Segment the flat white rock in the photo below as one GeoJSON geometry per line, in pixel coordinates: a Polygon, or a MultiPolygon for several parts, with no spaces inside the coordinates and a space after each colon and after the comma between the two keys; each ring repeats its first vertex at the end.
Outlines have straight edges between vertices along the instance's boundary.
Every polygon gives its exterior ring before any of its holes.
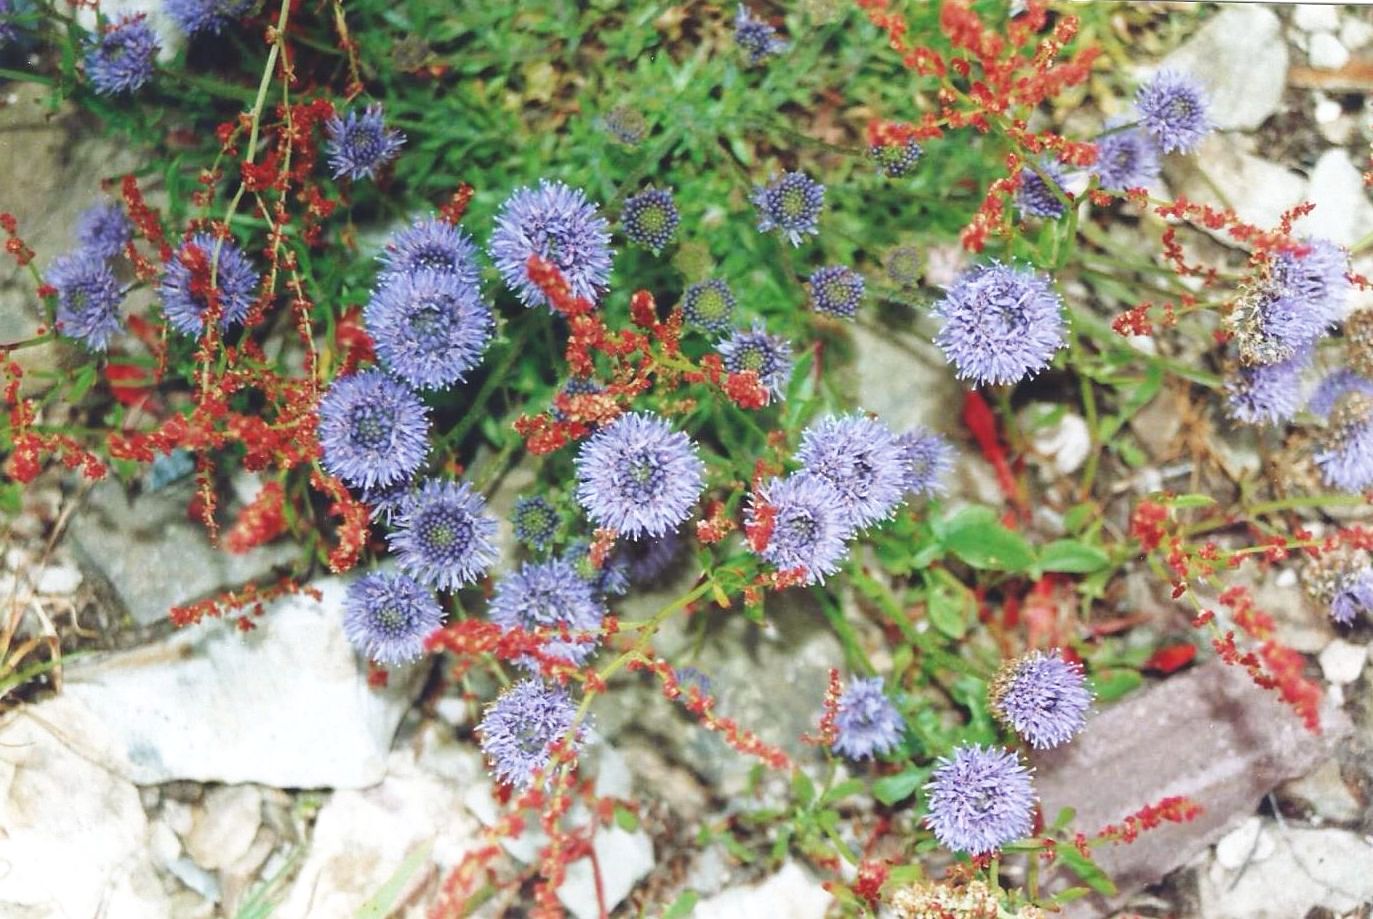
{"type": "Polygon", "coordinates": [[[693,919],[756,919],[760,917],[784,917],[788,919],[823,919],[833,899],[811,875],[794,861],[788,861],[778,872],[759,884],[733,888],[699,902],[692,914],[693,919]]]}
{"type": "Polygon", "coordinates": [[[1206,88],[1210,97],[1209,117],[1220,130],[1253,130],[1279,109],[1284,91],[1289,60],[1287,46],[1278,16],[1266,7],[1238,3],[1227,7],[1213,17],[1188,41],[1164,59],[1160,68],[1178,70],[1196,77],[1206,88]]]}
{"type": "Polygon", "coordinates": [[[1337,638],[1332,641],[1320,652],[1318,658],[1324,677],[1333,684],[1344,685],[1355,682],[1359,677],[1367,660],[1367,651],[1363,646],[1351,643],[1341,638],[1337,638]]]}

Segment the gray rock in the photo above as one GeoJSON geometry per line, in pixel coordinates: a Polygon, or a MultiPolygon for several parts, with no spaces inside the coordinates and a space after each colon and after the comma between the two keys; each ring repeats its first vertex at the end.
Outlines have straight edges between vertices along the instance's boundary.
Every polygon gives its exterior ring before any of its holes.
{"type": "Polygon", "coordinates": [[[1301,775],[1329,756],[1335,743],[1351,729],[1347,716],[1327,703],[1321,712],[1322,734],[1311,734],[1274,693],[1257,688],[1242,669],[1214,661],[1134,695],[1096,715],[1077,739],[1067,746],[1035,756],[1036,784],[1045,814],[1051,819],[1064,807],[1076,808],[1075,826],[1089,834],[1143,806],[1173,795],[1185,795],[1205,808],[1190,824],[1166,824],[1144,834],[1128,846],[1109,846],[1096,850],[1097,861],[1119,886],[1122,896],[1111,904],[1096,896],[1070,904],[1064,915],[1078,917],[1106,915],[1129,894],[1163,877],[1221,836],[1236,819],[1251,815],[1259,799],[1281,781],[1301,775]]]}
{"type": "Polygon", "coordinates": [[[234,785],[214,788],[208,791],[202,803],[195,808],[195,823],[184,841],[187,852],[201,868],[216,870],[231,864],[243,856],[252,844],[261,823],[262,796],[259,790],[253,785],[234,785]]]}
{"type": "MultiPolygon", "coordinates": [[[[1301,175],[1253,154],[1248,139],[1234,134],[1213,133],[1204,140],[1195,156],[1186,158],[1169,158],[1165,165],[1170,188],[1194,201],[1205,201],[1232,206],[1241,220],[1263,228],[1275,228],[1284,212],[1305,199],[1307,184],[1301,175]]],[[[1223,230],[1215,231],[1207,230],[1208,235],[1220,243],[1237,248],[1244,248],[1223,230]]]]}
{"type": "Polygon", "coordinates": [[[864,409],[875,413],[899,433],[919,424],[941,431],[948,428],[961,402],[961,390],[938,348],[927,339],[897,329],[886,329],[880,334],[862,325],[854,325],[851,329],[855,351],[860,356],[854,363],[857,403],[864,409]]]}
{"type": "Polygon", "coordinates": [[[775,916],[790,919],[823,919],[833,899],[809,873],[794,861],[787,861],[778,872],[759,884],[733,888],[699,902],[691,915],[696,919],[756,919],[761,916],[775,916]]]}
{"type": "Polygon", "coordinates": [[[1324,237],[1344,246],[1351,245],[1373,231],[1373,204],[1363,183],[1361,171],[1344,149],[1331,149],[1324,152],[1317,161],[1310,176],[1306,197],[1317,207],[1300,227],[1310,235],[1324,237]]]}
{"type": "Polygon", "coordinates": [[[423,672],[422,667],[393,671],[386,689],[369,687],[366,664],[354,651],[342,631],[343,580],[327,579],[313,583],[322,600],[297,595],[270,604],[252,632],[244,634],[228,622],[210,621],[137,649],[86,658],[65,667],[64,694],[30,707],[31,714],[82,755],[139,784],[157,784],[179,779],[231,783],[251,782],[278,787],[362,787],[381,780],[393,736],[423,672]]]}
{"type": "Polygon", "coordinates": [[[0,827],[0,913],[8,917],[100,916],[157,919],[174,915],[150,860],[149,826],[135,785],[81,756],[49,727],[38,706],[21,710],[0,728],[0,827]]]}
{"type": "MultiPolygon", "coordinates": [[[[1355,795],[1342,775],[1339,760],[1332,758],[1308,774],[1280,786],[1277,793],[1279,798],[1284,804],[1295,807],[1299,816],[1305,817],[1316,823],[1328,821],[1340,824],[1352,824],[1359,820],[1364,810],[1363,804],[1355,795]]],[[[1293,813],[1285,808],[1284,813],[1293,813]]]]}
{"type": "Polygon", "coordinates": [[[1292,12],[1293,23],[1304,32],[1312,33],[1324,31],[1332,32],[1338,29],[1340,25],[1339,8],[1332,4],[1303,4],[1296,5],[1292,12]]]}
{"type": "Polygon", "coordinates": [[[1273,853],[1259,865],[1242,865],[1234,870],[1215,862],[1200,877],[1201,914],[1211,919],[1288,919],[1308,915],[1318,908],[1344,914],[1373,900],[1373,842],[1347,830],[1283,827],[1266,819],[1264,833],[1273,837],[1273,853]]]}
{"type": "MultiPolygon", "coordinates": [[[[613,825],[596,830],[592,843],[597,863],[593,866],[590,859],[581,859],[569,865],[564,883],[558,889],[559,901],[578,919],[596,919],[603,914],[597,894],[597,870],[600,877],[600,891],[607,911],[613,911],[655,866],[652,838],[640,828],[630,832],[613,825]]],[[[624,758],[613,748],[605,744],[596,744],[587,758],[587,766],[595,771],[595,792],[597,796],[627,799],[632,798],[632,775],[624,758]]]]}
{"type": "Polygon", "coordinates": [[[1165,58],[1160,67],[1183,71],[1197,77],[1209,91],[1211,104],[1209,114],[1214,125],[1222,130],[1251,130],[1257,128],[1279,108],[1285,85],[1288,62],[1287,45],[1281,33],[1281,21],[1272,11],[1261,6],[1244,4],[1227,7],[1213,17],[1187,42],[1165,58]]]}
{"type": "Polygon", "coordinates": [[[165,621],[171,607],[212,595],[230,587],[270,577],[277,566],[287,567],[298,557],[299,548],[288,541],[263,546],[239,555],[211,545],[201,524],[188,518],[186,508],[194,491],[189,480],[158,491],[130,496],[117,481],[109,480],[94,486],[86,503],[72,519],[66,536],[77,558],[87,572],[107,584],[120,603],[140,626],[165,621]]]}

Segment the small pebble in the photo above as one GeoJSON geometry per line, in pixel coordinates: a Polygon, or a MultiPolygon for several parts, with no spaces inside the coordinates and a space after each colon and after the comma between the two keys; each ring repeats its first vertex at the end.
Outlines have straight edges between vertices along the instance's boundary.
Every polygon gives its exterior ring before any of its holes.
{"type": "Polygon", "coordinates": [[[1300,29],[1308,33],[1323,32],[1333,32],[1340,27],[1339,9],[1334,4],[1302,4],[1295,7],[1293,11],[1293,22],[1300,29]]]}
{"type": "Polygon", "coordinates": [[[1319,662],[1325,677],[1331,684],[1340,685],[1354,683],[1359,677],[1369,656],[1365,647],[1351,643],[1340,638],[1335,638],[1319,654],[1319,662]]]}
{"type": "Polygon", "coordinates": [[[1339,31],[1339,38],[1342,45],[1352,51],[1361,49],[1373,41],[1373,23],[1359,17],[1352,17],[1345,20],[1339,31]]]}
{"type": "Polygon", "coordinates": [[[73,593],[80,585],[82,581],[82,574],[74,567],[62,565],[47,566],[40,572],[36,581],[36,589],[38,593],[50,595],[65,595],[73,593]]]}
{"type": "Polygon", "coordinates": [[[1216,862],[1228,870],[1235,871],[1247,864],[1260,861],[1271,855],[1274,849],[1274,844],[1270,836],[1264,831],[1263,820],[1257,816],[1252,816],[1243,821],[1240,825],[1225,836],[1216,845],[1216,862]]]}
{"type": "Polygon", "coordinates": [[[1350,53],[1333,34],[1322,32],[1313,35],[1310,42],[1309,59],[1312,66],[1318,69],[1329,70],[1338,70],[1350,61],[1350,53]]]}

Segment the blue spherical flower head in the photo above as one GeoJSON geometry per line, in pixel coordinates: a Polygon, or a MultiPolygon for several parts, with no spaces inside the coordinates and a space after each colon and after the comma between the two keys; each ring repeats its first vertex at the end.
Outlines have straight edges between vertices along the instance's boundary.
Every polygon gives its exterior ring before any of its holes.
{"type": "Polygon", "coordinates": [[[748,53],[750,65],[757,65],[768,57],[785,52],[789,44],[777,36],[776,28],[752,14],[744,5],[739,4],[734,22],[736,44],[748,53]]]}
{"type": "Polygon", "coordinates": [[[1302,407],[1303,375],[1310,365],[1313,352],[1308,346],[1289,359],[1275,363],[1237,368],[1225,383],[1226,407],[1231,417],[1248,424],[1280,424],[1293,418],[1302,407]]]}
{"type": "Polygon", "coordinates": [[[382,106],[378,104],[371,104],[361,113],[354,111],[341,118],[336,115],[326,121],[325,128],[327,137],[326,150],[334,179],[346,177],[354,181],[373,177],[378,170],[396,158],[406,139],[403,133],[385,127],[382,106]]]}
{"type": "Polygon", "coordinates": [[[1359,393],[1365,396],[1373,397],[1373,380],[1351,370],[1343,369],[1328,374],[1318,385],[1307,406],[1307,410],[1322,420],[1326,420],[1342,397],[1350,393],[1359,393]]]}
{"type": "Polygon", "coordinates": [[[488,252],[506,283],[526,306],[547,305],[543,292],[527,277],[527,262],[533,254],[548,260],[559,268],[573,295],[595,302],[607,286],[611,271],[612,254],[608,224],[582,191],[555,181],[542,180],[537,189],[520,188],[507,198],[496,218],[496,228],[489,243],[488,252]]]}
{"type": "Polygon", "coordinates": [[[685,520],[704,488],[703,465],[691,440],[684,433],[675,431],[665,420],[651,413],[626,413],[586,441],[576,459],[579,502],[596,525],[634,539],[644,535],[661,536],[685,520]]]}
{"type": "Polygon", "coordinates": [[[814,422],[804,431],[796,457],[806,472],[827,481],[839,495],[842,508],[855,529],[863,529],[888,517],[904,499],[907,483],[908,467],[905,451],[895,435],[882,423],[862,415],[855,414],[840,417],[827,416],[814,422]]]}
{"type": "Polygon", "coordinates": [[[781,337],[769,335],[762,320],[755,320],[751,330],[737,330],[716,346],[726,370],[731,373],[750,371],[757,373],[761,384],[769,391],[771,397],[779,400],[784,397],[785,388],[790,379],[793,363],[790,343],[781,337]]]}
{"type": "MultiPolygon", "coordinates": [[[[491,621],[506,631],[521,628],[528,632],[543,630],[553,633],[545,640],[545,650],[550,656],[581,665],[590,657],[600,640],[596,633],[601,627],[605,612],[589,581],[581,576],[574,565],[563,559],[553,559],[545,562],[524,563],[519,571],[508,575],[497,583],[489,611],[491,621]],[[555,634],[564,628],[571,634],[565,639],[555,634]]],[[[537,669],[537,660],[520,660],[522,666],[537,669]]]]}
{"type": "Polygon", "coordinates": [[[841,495],[823,478],[802,472],[782,479],[773,478],[751,497],[745,518],[749,533],[763,530],[767,532],[766,543],[759,553],[763,559],[780,571],[801,571],[805,584],[822,583],[826,577],[837,572],[847,553],[847,541],[853,534],[853,526],[841,495]]]}
{"type": "Polygon", "coordinates": [[[1066,660],[1056,651],[1045,654],[1035,651],[1004,664],[991,684],[989,697],[992,714],[1037,749],[1048,749],[1064,744],[1083,728],[1092,699],[1080,665],[1066,660]]]}
{"type": "Polygon", "coordinates": [[[167,0],[165,7],[168,14],[176,25],[187,35],[194,35],[203,32],[217,35],[226,27],[245,14],[252,5],[252,0],[167,0]]]}
{"type": "Polygon", "coordinates": [[[494,323],[490,312],[476,288],[454,274],[426,269],[403,275],[376,290],[363,312],[364,323],[374,342],[379,359],[396,375],[417,389],[442,389],[462,380],[466,372],[478,364],[493,333],[494,323]]]}
{"type": "Polygon", "coordinates": [[[78,218],[76,226],[78,241],[85,250],[100,258],[107,259],[120,255],[132,238],[132,225],[121,204],[106,200],[87,208],[78,218]]]}
{"type": "Polygon", "coordinates": [[[59,331],[63,336],[80,342],[91,351],[105,351],[111,336],[120,330],[118,310],[123,294],[117,279],[106,262],[94,253],[79,251],[54,259],[46,275],[46,282],[57,290],[58,304],[55,316],[59,331]]]}
{"type": "Polygon", "coordinates": [[[1051,159],[1043,158],[1037,164],[1037,168],[1026,166],[1021,173],[1021,182],[1016,194],[1017,205],[1023,214],[1040,218],[1053,219],[1063,216],[1067,209],[1057,195],[1064,194],[1065,176],[1059,165],[1051,159]]]}
{"type": "Polygon", "coordinates": [[[387,486],[408,480],[422,465],[428,452],[429,422],[427,408],[414,393],[399,381],[379,370],[369,370],[337,378],[320,400],[318,432],[324,468],[351,486],[368,489],[387,486]]]}
{"type": "Polygon", "coordinates": [[[1373,614],[1373,566],[1368,551],[1342,546],[1331,550],[1326,550],[1309,562],[1303,572],[1303,579],[1308,595],[1318,603],[1326,605],[1332,620],[1341,626],[1350,626],[1360,613],[1373,614]]]}
{"type": "Polygon", "coordinates": [[[18,37],[18,17],[13,0],[0,0],[0,50],[4,49],[7,45],[15,41],[18,37]]]}
{"type": "Polygon", "coordinates": [[[1035,799],[1029,772],[1012,752],[1000,748],[971,745],[957,748],[951,758],[942,758],[926,788],[928,800],[926,823],[941,844],[952,850],[978,855],[995,852],[1008,843],[1027,835],[1032,830],[1035,799]]]}
{"type": "Polygon", "coordinates": [[[629,592],[630,586],[627,560],[617,546],[597,569],[590,561],[590,543],[585,540],[578,540],[567,547],[560,557],[577,571],[592,587],[594,595],[603,601],[608,598],[623,596],[629,592]]]}
{"type": "Polygon", "coordinates": [[[730,329],[737,300],[724,280],[710,279],[689,286],[683,296],[683,316],[688,323],[716,335],[723,334],[730,329]]]}
{"type": "Polygon", "coordinates": [[[1166,153],[1194,151],[1212,127],[1208,115],[1208,100],[1200,84],[1192,78],[1176,71],[1162,70],[1138,90],[1136,102],[1140,123],[1166,153]]]}
{"type": "Polygon", "coordinates": [[[617,553],[624,560],[629,580],[633,585],[654,586],[670,570],[681,556],[684,545],[680,530],[672,530],[659,537],[643,537],[636,540],[627,540],[622,543],[617,553]]]}
{"type": "Polygon", "coordinates": [[[1278,363],[1289,360],[1310,347],[1329,330],[1333,317],[1323,314],[1309,304],[1290,296],[1274,285],[1267,284],[1242,292],[1225,321],[1242,363],[1248,366],[1278,363]]]}
{"type": "Polygon", "coordinates": [[[670,243],[679,224],[680,216],[670,191],[651,187],[625,199],[621,215],[621,228],[629,240],[650,250],[656,255],[670,243]]]}
{"type": "Polygon", "coordinates": [[[835,722],[837,736],[831,747],[837,752],[852,759],[866,759],[895,750],[901,741],[905,725],[899,712],[883,691],[883,677],[853,678],[839,698],[835,722]]]}
{"type": "Polygon", "coordinates": [[[159,287],[164,312],[174,328],[186,335],[199,336],[203,333],[204,316],[208,303],[202,287],[209,282],[209,274],[212,267],[218,292],[219,324],[223,330],[242,322],[251,307],[259,278],[247,257],[232,239],[220,240],[209,234],[200,233],[192,236],[166,265],[159,287]]]}
{"type": "Polygon", "coordinates": [[[511,517],[515,537],[518,542],[536,551],[543,552],[550,546],[562,522],[561,518],[554,506],[544,496],[523,496],[516,500],[511,517]]]}
{"type": "Polygon", "coordinates": [[[886,177],[893,178],[904,177],[913,171],[923,153],[919,144],[912,140],[902,144],[880,144],[869,146],[869,156],[886,177]]]}
{"type": "Polygon", "coordinates": [[[398,665],[415,660],[423,653],[425,639],[442,625],[444,613],[432,594],[415,580],[400,574],[373,572],[363,576],[350,585],[345,600],[344,632],[355,648],[377,664],[398,665]]]}
{"type": "Polygon", "coordinates": [[[154,59],[160,43],[144,16],[126,16],[119,17],[87,50],[85,60],[87,76],[97,93],[103,95],[114,95],[134,92],[145,84],[152,76],[154,59]]]}
{"type": "Polygon", "coordinates": [[[415,484],[409,477],[388,485],[360,489],[359,499],[369,507],[369,519],[389,525],[400,517],[415,492],[415,484]]]}
{"type": "Polygon", "coordinates": [[[1341,317],[1352,285],[1348,278],[1349,260],[1347,252],[1341,247],[1326,239],[1313,239],[1302,242],[1304,252],[1282,251],[1273,257],[1269,271],[1269,283],[1319,318],[1323,331],[1341,317]]]}
{"type": "Polygon", "coordinates": [[[1106,123],[1106,132],[1096,140],[1097,158],[1092,168],[1102,188],[1111,191],[1122,192],[1129,188],[1141,187],[1156,179],[1161,171],[1157,147],[1152,137],[1138,128],[1126,127],[1123,119],[1115,118],[1106,123]]]}
{"type": "Polygon", "coordinates": [[[776,229],[795,246],[799,246],[804,234],[819,235],[818,220],[824,206],[825,187],[802,172],[785,172],[781,177],[774,176],[766,185],[755,187],[752,200],[759,212],[758,230],[764,232],[776,229]]]}
{"type": "Polygon", "coordinates": [[[428,271],[446,273],[454,276],[464,285],[476,289],[480,279],[476,245],[462,229],[440,219],[430,217],[416,220],[414,224],[397,232],[389,239],[378,257],[382,265],[377,282],[382,285],[390,284],[402,276],[428,271]]]}
{"type": "Polygon", "coordinates": [[[929,497],[943,492],[943,479],[952,468],[955,452],[953,447],[943,436],[931,431],[918,427],[896,438],[905,462],[904,488],[909,494],[929,497]]]}
{"type": "Polygon", "coordinates": [[[495,543],[498,522],[486,512],[485,500],[469,484],[431,478],[407,501],[394,530],[387,537],[390,549],[396,553],[400,569],[427,586],[442,590],[454,590],[481,579],[499,556],[495,543]]]}
{"type": "Polygon", "coordinates": [[[550,747],[559,742],[580,746],[583,732],[579,727],[574,733],[576,707],[563,687],[547,684],[536,678],[528,678],[511,686],[488,707],[477,729],[482,749],[499,781],[520,790],[526,790],[534,784],[536,775],[548,767],[551,758],[550,747]]]}
{"type": "Polygon", "coordinates": [[[905,245],[895,247],[888,252],[884,264],[888,279],[902,288],[913,288],[919,285],[923,270],[920,250],[914,246],[905,245]]]}
{"type": "Polygon", "coordinates": [[[812,304],[817,311],[848,319],[855,318],[864,293],[865,283],[862,276],[848,267],[835,265],[823,267],[814,272],[809,279],[812,304]]]}
{"type": "Polygon", "coordinates": [[[641,112],[629,106],[617,105],[608,111],[599,121],[600,126],[619,142],[630,147],[636,146],[643,141],[647,134],[647,123],[641,112]]]}
{"type": "Polygon", "coordinates": [[[954,282],[932,311],[945,322],[935,340],[956,370],[959,379],[970,379],[977,385],[1017,383],[1045,368],[1059,349],[1065,346],[1066,325],[1062,312],[1062,302],[1045,276],[994,262],[965,271],[954,282]]]}
{"type": "Polygon", "coordinates": [[[1373,488],[1373,397],[1362,391],[1355,390],[1342,395],[1335,403],[1330,413],[1326,445],[1315,452],[1314,459],[1328,485],[1349,492],[1360,492],[1373,488]]]}

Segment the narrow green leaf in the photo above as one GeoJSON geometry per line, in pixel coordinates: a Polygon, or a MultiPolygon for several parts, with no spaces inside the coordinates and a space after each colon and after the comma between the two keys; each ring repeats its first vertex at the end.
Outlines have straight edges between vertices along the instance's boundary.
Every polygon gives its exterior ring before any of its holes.
{"type": "Polygon", "coordinates": [[[1088,886],[1093,890],[1106,896],[1114,896],[1117,892],[1116,885],[1095,862],[1082,854],[1075,846],[1063,845],[1057,847],[1056,851],[1060,860],[1088,886]]]}
{"type": "Polygon", "coordinates": [[[874,783],[873,788],[874,797],[883,804],[889,806],[904,800],[914,794],[926,779],[927,771],[913,768],[909,768],[903,772],[881,778],[874,783]]]}
{"type": "Polygon", "coordinates": [[[692,914],[699,899],[699,894],[691,889],[680,894],[666,910],[662,915],[662,919],[685,919],[692,914]]]}
{"type": "Polygon", "coordinates": [[[1102,549],[1074,540],[1065,539],[1051,542],[1040,550],[1039,565],[1044,571],[1083,574],[1095,572],[1109,565],[1109,556],[1102,549]]]}

